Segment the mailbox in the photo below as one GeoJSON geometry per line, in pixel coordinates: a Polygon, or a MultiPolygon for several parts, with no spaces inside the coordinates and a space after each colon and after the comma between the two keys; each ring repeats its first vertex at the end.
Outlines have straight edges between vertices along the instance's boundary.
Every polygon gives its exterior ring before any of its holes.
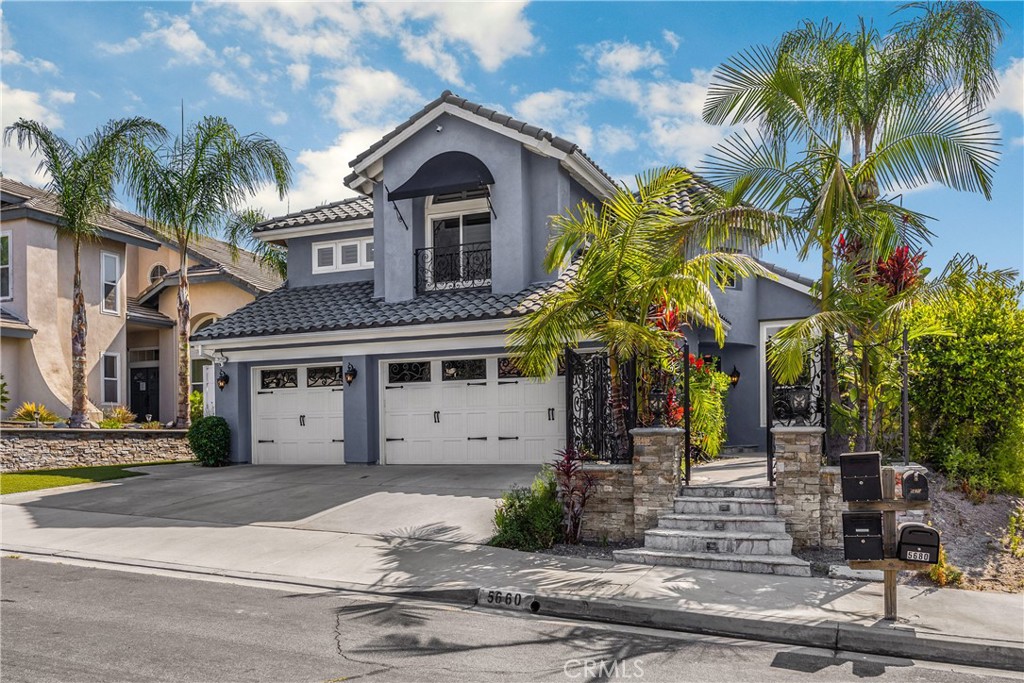
{"type": "Polygon", "coordinates": [[[908,501],[927,501],[929,497],[928,481],[922,473],[915,471],[909,471],[904,474],[902,480],[902,490],[904,499],[908,501]]]}
{"type": "Polygon", "coordinates": [[[938,563],[940,536],[937,530],[924,524],[913,522],[899,524],[898,533],[897,558],[904,561],[934,564],[938,563]]]}
{"type": "Polygon", "coordinates": [[[879,560],[884,559],[882,532],[882,516],[880,512],[869,512],[867,513],[843,513],[844,555],[846,560],[879,560]]]}
{"type": "Polygon", "coordinates": [[[880,452],[841,453],[840,458],[841,481],[843,501],[877,501],[882,500],[881,479],[881,456],[880,452]]]}

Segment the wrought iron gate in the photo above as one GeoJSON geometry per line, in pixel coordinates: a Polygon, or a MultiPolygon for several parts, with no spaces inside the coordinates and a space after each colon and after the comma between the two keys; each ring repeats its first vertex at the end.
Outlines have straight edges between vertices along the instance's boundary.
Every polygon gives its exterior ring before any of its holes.
{"type": "Polygon", "coordinates": [[[567,447],[588,450],[602,460],[618,463],[631,461],[633,450],[629,433],[636,425],[637,404],[636,397],[636,362],[632,361],[619,364],[620,384],[620,398],[625,431],[624,435],[616,433],[612,399],[611,374],[607,353],[577,353],[567,348],[565,353],[566,381],[567,447]]]}
{"type": "Polygon", "coordinates": [[[793,384],[780,384],[775,381],[768,363],[768,353],[764,359],[766,383],[766,423],[767,475],[769,482],[774,483],[775,479],[774,457],[775,447],[772,428],[776,426],[809,426],[822,427],[826,430],[822,437],[822,457],[827,461],[831,392],[832,360],[831,347],[826,340],[808,350],[803,373],[793,384]]]}

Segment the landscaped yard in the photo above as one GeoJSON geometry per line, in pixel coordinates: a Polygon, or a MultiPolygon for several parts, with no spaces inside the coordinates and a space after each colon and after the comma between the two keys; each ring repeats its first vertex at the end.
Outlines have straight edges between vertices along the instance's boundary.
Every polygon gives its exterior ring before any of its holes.
{"type": "Polygon", "coordinates": [[[117,479],[144,475],[144,472],[129,471],[133,468],[148,465],[173,464],[171,460],[158,462],[103,466],[82,467],[62,469],[40,470],[6,473],[0,475],[0,494],[5,494],[68,486],[78,484],[99,482],[117,479]]]}

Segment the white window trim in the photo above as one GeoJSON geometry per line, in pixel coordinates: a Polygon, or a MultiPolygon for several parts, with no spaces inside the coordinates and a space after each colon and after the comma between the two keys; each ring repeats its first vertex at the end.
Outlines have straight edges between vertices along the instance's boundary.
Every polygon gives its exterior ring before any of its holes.
{"type": "Polygon", "coordinates": [[[100,389],[101,395],[101,405],[118,405],[122,403],[122,372],[120,354],[115,352],[105,352],[101,354],[101,385],[100,389]],[[112,379],[116,381],[117,391],[117,400],[112,402],[106,401],[106,386],[106,382],[112,379]],[[116,359],[116,364],[117,376],[112,378],[105,375],[105,360],[108,356],[116,359]]]}
{"type": "Polygon", "coordinates": [[[100,309],[101,313],[112,315],[121,315],[121,260],[120,255],[114,252],[105,251],[101,251],[100,262],[100,309]],[[115,289],[115,309],[109,309],[106,307],[105,286],[107,282],[105,278],[105,261],[108,256],[114,258],[115,262],[116,280],[114,281],[115,289]]]}
{"type": "Polygon", "coordinates": [[[8,262],[6,266],[0,266],[0,268],[7,268],[8,274],[8,280],[9,294],[5,297],[0,297],[0,301],[13,301],[14,285],[13,252],[13,232],[9,230],[0,231],[0,238],[6,237],[8,241],[8,262]]]}
{"type": "Polygon", "coordinates": [[[759,326],[759,342],[758,346],[759,352],[759,423],[762,428],[767,428],[767,373],[766,362],[767,344],[770,329],[776,332],[800,321],[802,319],[788,319],[782,320],[760,321],[759,326]]]}
{"type": "Polygon", "coordinates": [[[147,284],[154,284],[160,279],[166,276],[166,274],[170,272],[168,268],[164,264],[160,262],[156,262],[151,265],[147,274],[147,284]],[[164,275],[161,275],[160,278],[154,279],[153,276],[153,271],[158,267],[164,268],[164,275]]]}
{"type": "Polygon", "coordinates": [[[312,274],[318,274],[369,269],[374,267],[374,261],[366,260],[366,244],[375,241],[371,235],[367,237],[330,241],[312,243],[311,256],[312,274]],[[341,264],[341,251],[344,246],[356,245],[358,250],[358,259],[356,263],[348,264],[341,264]],[[333,258],[333,265],[329,267],[319,267],[317,259],[318,251],[327,247],[332,248],[333,258]]]}

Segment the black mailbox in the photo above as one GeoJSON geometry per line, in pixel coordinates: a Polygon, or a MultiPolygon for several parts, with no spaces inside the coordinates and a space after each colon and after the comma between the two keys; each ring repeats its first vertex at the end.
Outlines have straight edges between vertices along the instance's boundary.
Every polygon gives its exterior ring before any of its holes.
{"type": "Polygon", "coordinates": [[[840,462],[842,493],[844,501],[877,501],[882,500],[881,480],[881,452],[861,452],[840,454],[840,462]]]}
{"type": "Polygon", "coordinates": [[[922,473],[915,471],[909,471],[904,474],[902,480],[902,486],[903,498],[908,501],[927,501],[929,497],[928,481],[922,473]]]}
{"type": "Polygon", "coordinates": [[[868,512],[866,513],[843,513],[844,555],[846,560],[879,560],[884,559],[882,532],[882,516],[880,512],[868,512]]]}
{"type": "Polygon", "coordinates": [[[934,564],[938,563],[940,536],[937,530],[924,524],[913,522],[899,524],[898,533],[897,558],[904,561],[934,564]]]}

